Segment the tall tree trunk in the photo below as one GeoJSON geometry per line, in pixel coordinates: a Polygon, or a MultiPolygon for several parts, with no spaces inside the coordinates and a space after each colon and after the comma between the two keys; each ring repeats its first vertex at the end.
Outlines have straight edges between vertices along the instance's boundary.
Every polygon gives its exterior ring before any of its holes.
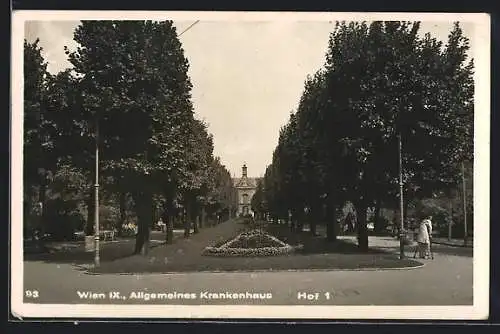
{"type": "Polygon", "coordinates": [[[309,225],[311,234],[316,237],[317,231],[318,209],[316,204],[313,204],[309,206],[308,214],[306,215],[308,216],[307,218],[309,225]]]}
{"type": "Polygon", "coordinates": [[[138,196],[136,201],[137,205],[138,221],[138,232],[136,238],[135,254],[147,255],[149,251],[150,230],[151,224],[153,217],[153,202],[151,194],[142,194],[142,196],[138,196]]]}
{"type": "Polygon", "coordinates": [[[191,221],[193,222],[194,231],[193,232],[194,234],[198,234],[200,226],[199,225],[199,210],[198,203],[196,203],[196,199],[193,198],[192,203],[191,221]]]}
{"type": "Polygon", "coordinates": [[[190,234],[191,227],[190,214],[190,210],[189,203],[185,203],[187,204],[185,205],[182,217],[183,221],[184,229],[184,238],[189,238],[190,234]]]}
{"type": "Polygon", "coordinates": [[[374,218],[374,231],[377,233],[381,232],[383,228],[383,226],[381,226],[382,222],[380,218],[381,204],[381,200],[378,198],[377,198],[375,203],[374,218]]]}
{"type": "Polygon", "coordinates": [[[300,209],[297,209],[295,216],[296,218],[296,232],[300,233],[303,232],[303,229],[305,221],[305,216],[304,211],[302,206],[299,206],[300,209]]]}
{"type": "Polygon", "coordinates": [[[161,216],[160,214],[161,219],[165,225],[165,234],[166,232],[165,239],[167,245],[169,243],[168,236],[168,228],[171,217],[171,215],[168,204],[167,205],[168,198],[163,205],[161,209],[161,216]]]}
{"type": "Polygon", "coordinates": [[[332,197],[330,194],[329,199],[326,208],[327,230],[327,241],[331,242],[336,241],[337,237],[336,233],[336,229],[337,221],[336,216],[337,205],[336,200],[333,195],[332,197]]]}
{"type": "Polygon", "coordinates": [[[152,215],[151,219],[150,228],[152,229],[156,228],[158,222],[160,217],[160,213],[159,209],[156,204],[154,198],[152,201],[152,215]]]}
{"type": "Polygon", "coordinates": [[[41,205],[41,210],[38,222],[37,222],[42,232],[42,237],[48,226],[46,204],[47,179],[47,174],[45,170],[41,175],[40,180],[40,186],[38,196],[38,200],[41,205]]]}
{"type": "Polygon", "coordinates": [[[146,203],[146,207],[144,223],[143,225],[145,226],[144,231],[144,243],[141,252],[142,255],[147,255],[149,251],[150,241],[150,235],[151,227],[153,223],[154,222],[153,217],[155,217],[155,211],[156,207],[153,204],[153,200],[152,195],[148,195],[148,202],[146,203]]]}
{"type": "Polygon", "coordinates": [[[174,224],[176,217],[175,213],[169,212],[165,215],[166,217],[166,222],[165,220],[166,228],[166,243],[168,244],[172,244],[173,242],[173,236],[174,236],[173,232],[174,228],[174,224]]]}
{"type": "Polygon", "coordinates": [[[118,223],[116,227],[117,229],[117,233],[120,237],[122,234],[123,226],[126,222],[126,204],[127,194],[123,191],[121,191],[119,195],[119,202],[120,218],[118,223]]]}
{"type": "Polygon", "coordinates": [[[202,205],[201,210],[201,226],[204,227],[206,226],[206,212],[205,205],[202,205]]]}
{"type": "Polygon", "coordinates": [[[299,215],[298,210],[293,209],[292,212],[292,217],[293,231],[297,233],[299,230],[299,219],[300,219],[299,215]]]}
{"type": "Polygon", "coordinates": [[[367,205],[364,201],[360,201],[356,203],[357,222],[358,242],[358,246],[361,251],[368,251],[368,241],[367,218],[367,205]]]}
{"type": "Polygon", "coordinates": [[[94,234],[95,216],[95,211],[94,190],[95,192],[94,187],[90,187],[89,194],[87,200],[87,218],[85,228],[85,233],[88,237],[94,234]]]}
{"type": "Polygon", "coordinates": [[[195,234],[199,233],[200,225],[201,218],[200,220],[200,215],[196,214],[194,220],[194,232],[195,234]]]}
{"type": "Polygon", "coordinates": [[[166,223],[166,244],[172,244],[173,242],[173,235],[174,223],[176,216],[177,212],[173,200],[174,196],[171,196],[167,195],[165,201],[163,205],[163,211],[162,220],[163,218],[165,225],[166,223]]]}
{"type": "Polygon", "coordinates": [[[452,233],[453,217],[453,203],[451,199],[450,198],[449,205],[449,213],[448,230],[448,241],[451,241],[452,237],[452,233]]]}

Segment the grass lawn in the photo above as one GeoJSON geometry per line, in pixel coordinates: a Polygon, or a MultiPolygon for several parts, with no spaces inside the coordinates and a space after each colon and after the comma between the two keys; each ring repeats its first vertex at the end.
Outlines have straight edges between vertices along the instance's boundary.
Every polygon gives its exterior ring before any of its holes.
{"type": "MultiPolygon", "coordinates": [[[[49,242],[42,251],[29,243],[24,244],[24,261],[42,261],[52,263],[70,263],[80,265],[93,263],[95,252],[85,252],[85,246],[83,241],[70,241],[66,242],[49,242]]],[[[106,241],[100,241],[100,258],[101,262],[107,262],[132,256],[135,249],[135,237],[126,237],[124,238],[118,238],[114,242],[106,241]]],[[[165,240],[165,233],[157,231],[151,231],[150,240],[150,248],[161,247],[165,240]]],[[[174,233],[174,242],[182,238],[183,230],[182,233],[174,233]]]]}
{"type": "MultiPolygon", "coordinates": [[[[91,264],[94,260],[95,252],[86,252],[83,243],[64,250],[55,250],[51,251],[47,250],[43,252],[31,253],[24,253],[24,261],[42,261],[52,263],[91,264]]],[[[115,242],[101,242],[100,249],[100,258],[101,262],[111,261],[131,256],[135,249],[135,239],[122,239],[115,242]]],[[[160,246],[160,242],[152,241],[151,246],[152,248],[160,246]]]]}
{"type": "Polygon", "coordinates": [[[228,221],[211,228],[203,229],[200,233],[188,239],[180,239],[173,245],[162,245],[151,249],[147,257],[137,255],[102,263],[99,268],[89,270],[95,273],[157,273],[211,271],[242,271],[265,270],[350,269],[383,269],[420,266],[422,263],[409,259],[401,260],[395,255],[381,251],[371,250],[367,253],[358,252],[357,246],[343,241],[327,242],[324,237],[314,237],[308,233],[292,234],[285,225],[269,225],[266,229],[274,236],[292,245],[300,243],[304,245],[303,250],[298,253],[280,256],[260,257],[225,257],[203,256],[202,251],[208,245],[217,246],[229,240],[249,227],[236,221],[228,221]]]}

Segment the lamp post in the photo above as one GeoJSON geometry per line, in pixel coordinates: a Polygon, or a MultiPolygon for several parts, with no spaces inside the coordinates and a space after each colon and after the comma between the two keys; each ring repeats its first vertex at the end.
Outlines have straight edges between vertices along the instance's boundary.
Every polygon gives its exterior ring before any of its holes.
{"type": "Polygon", "coordinates": [[[402,165],[402,147],[401,132],[398,136],[398,144],[399,166],[399,183],[400,205],[400,220],[401,218],[400,225],[400,259],[401,259],[405,258],[404,247],[404,240],[405,236],[404,229],[404,214],[403,209],[404,211],[403,188],[402,165]]]}
{"type": "Polygon", "coordinates": [[[95,174],[94,195],[95,203],[94,207],[95,223],[94,233],[95,249],[95,256],[94,261],[95,267],[99,267],[100,263],[100,241],[99,218],[99,183],[98,179],[99,175],[99,123],[98,118],[96,115],[95,142],[95,174]]]}
{"type": "Polygon", "coordinates": [[[448,241],[451,241],[452,237],[452,233],[453,217],[453,203],[452,198],[450,198],[449,203],[449,211],[450,211],[449,215],[450,215],[448,223],[448,241]]]}

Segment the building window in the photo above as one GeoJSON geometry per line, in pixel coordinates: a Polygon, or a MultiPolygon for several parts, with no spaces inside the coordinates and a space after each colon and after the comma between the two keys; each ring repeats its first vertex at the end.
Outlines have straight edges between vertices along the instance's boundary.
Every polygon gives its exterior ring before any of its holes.
{"type": "Polygon", "coordinates": [[[248,194],[243,194],[242,197],[243,204],[248,204],[248,194]]]}

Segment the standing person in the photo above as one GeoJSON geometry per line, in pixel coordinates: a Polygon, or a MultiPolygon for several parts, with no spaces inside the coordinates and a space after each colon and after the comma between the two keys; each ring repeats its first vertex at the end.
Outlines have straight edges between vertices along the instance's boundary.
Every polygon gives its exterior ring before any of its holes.
{"type": "Polygon", "coordinates": [[[432,216],[429,216],[420,223],[418,236],[417,238],[419,253],[420,258],[428,258],[430,251],[430,246],[432,231],[432,216]]]}

